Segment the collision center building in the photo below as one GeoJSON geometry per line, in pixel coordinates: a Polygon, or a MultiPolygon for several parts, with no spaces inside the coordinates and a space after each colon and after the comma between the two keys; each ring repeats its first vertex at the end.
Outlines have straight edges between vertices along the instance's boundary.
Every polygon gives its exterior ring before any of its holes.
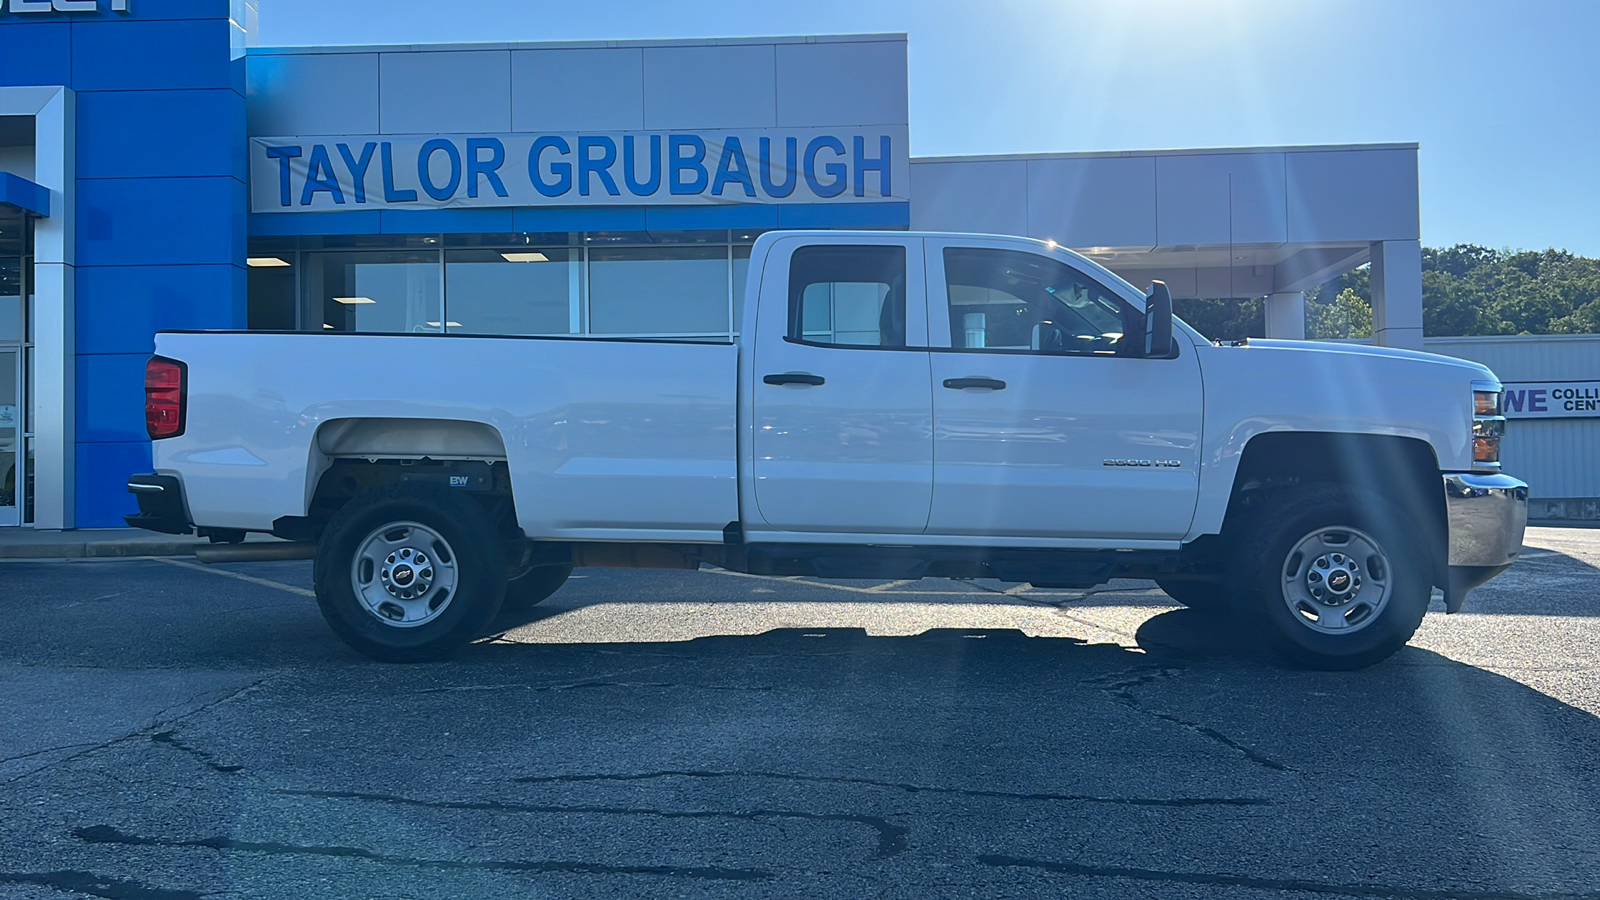
{"type": "Polygon", "coordinates": [[[152,465],[143,416],[143,369],[159,329],[283,329],[316,332],[637,336],[727,340],[740,330],[738,304],[752,243],[762,231],[795,228],[909,229],[1024,234],[1076,248],[1137,284],[1162,278],[1176,297],[1268,297],[1268,336],[1303,337],[1303,291],[1370,261],[1377,343],[1421,349],[1423,321],[1415,144],[924,158],[910,156],[905,35],[854,35],[715,40],[256,48],[256,0],[0,0],[0,476],[0,524],[56,528],[116,526],[133,507],[125,478],[152,465]]]}

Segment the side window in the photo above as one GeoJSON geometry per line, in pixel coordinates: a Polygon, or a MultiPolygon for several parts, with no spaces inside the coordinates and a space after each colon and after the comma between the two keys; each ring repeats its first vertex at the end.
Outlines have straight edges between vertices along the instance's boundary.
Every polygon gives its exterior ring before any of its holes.
{"type": "Polygon", "coordinates": [[[817,245],[796,249],[790,260],[788,339],[799,342],[837,346],[865,346],[905,348],[906,344],[906,248],[899,246],[859,246],[817,245]]]}
{"type": "Polygon", "coordinates": [[[1009,350],[1061,354],[1116,355],[1123,337],[1126,306],[1097,283],[1056,259],[1020,251],[947,247],[944,256],[952,348],[963,350],[1009,350]]]}

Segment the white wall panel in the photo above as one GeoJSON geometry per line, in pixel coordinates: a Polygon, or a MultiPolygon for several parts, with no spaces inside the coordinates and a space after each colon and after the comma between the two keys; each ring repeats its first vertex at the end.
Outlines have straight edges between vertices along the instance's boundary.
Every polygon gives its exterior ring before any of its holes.
{"type": "MultiPolygon", "coordinates": [[[[1600,498],[1600,418],[1520,419],[1509,420],[1502,448],[1503,471],[1528,482],[1533,498],[1600,498]]],[[[1542,335],[1534,336],[1429,338],[1425,342],[1426,351],[1477,361],[1491,368],[1503,382],[1574,380],[1600,380],[1600,335],[1564,336],[1542,335]]]]}
{"type": "Polygon", "coordinates": [[[441,134],[471,132],[502,133],[511,131],[511,52],[503,50],[447,52],[381,53],[380,71],[381,134],[441,134]]]}
{"type": "Polygon", "coordinates": [[[775,46],[770,44],[644,48],[644,125],[645,129],[740,128],[776,127],[776,73],[775,46]]]}
{"type": "Polygon", "coordinates": [[[1288,239],[1293,242],[1415,240],[1420,238],[1418,194],[1417,153],[1413,148],[1389,149],[1349,149],[1289,152],[1285,155],[1288,198],[1288,239]]]}
{"type": "Polygon", "coordinates": [[[777,77],[777,125],[787,127],[907,124],[908,106],[906,47],[905,41],[876,41],[856,43],[807,43],[781,44],[776,47],[777,77]]]}
{"type": "Polygon", "coordinates": [[[294,54],[274,55],[250,54],[246,56],[247,128],[251,136],[281,136],[379,133],[379,55],[360,52],[347,54],[294,54]]]}
{"type": "Polygon", "coordinates": [[[913,230],[1022,235],[1028,232],[1028,204],[1026,160],[997,160],[985,162],[913,162],[911,169],[912,187],[911,226],[913,230]]]}
{"type": "Polygon", "coordinates": [[[1155,157],[1116,157],[1048,158],[1028,160],[1028,235],[1053,240],[1070,247],[1151,247],[1157,240],[1155,157]]]}
{"type": "Polygon", "coordinates": [[[1157,237],[1160,246],[1211,244],[1280,244],[1287,241],[1285,168],[1284,153],[1235,153],[1221,154],[1167,155],[1156,157],[1157,200],[1157,237]]]}
{"type": "Polygon", "coordinates": [[[638,131],[644,129],[644,95],[643,50],[639,48],[589,48],[581,49],[545,49],[512,51],[511,58],[512,131],[541,132],[624,130],[638,131]]]}
{"type": "Polygon", "coordinates": [[[1504,381],[1600,380],[1600,335],[1539,335],[1538,336],[1442,337],[1428,338],[1425,342],[1427,351],[1476,361],[1490,367],[1504,381]]]}

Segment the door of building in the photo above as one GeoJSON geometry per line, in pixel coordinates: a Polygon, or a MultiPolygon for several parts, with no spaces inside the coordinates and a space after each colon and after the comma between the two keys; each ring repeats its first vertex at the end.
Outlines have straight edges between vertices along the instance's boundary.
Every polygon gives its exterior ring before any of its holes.
{"type": "Polygon", "coordinates": [[[22,522],[21,511],[26,484],[23,421],[20,360],[22,355],[16,346],[7,348],[0,344],[0,526],[15,526],[22,522]]]}

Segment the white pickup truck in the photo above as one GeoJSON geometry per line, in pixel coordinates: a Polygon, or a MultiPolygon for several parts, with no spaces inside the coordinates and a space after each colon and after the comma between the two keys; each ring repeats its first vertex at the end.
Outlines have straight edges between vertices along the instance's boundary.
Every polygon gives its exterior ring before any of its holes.
{"type": "Polygon", "coordinates": [[[1116,577],[1153,578],[1176,602],[1230,613],[1296,664],[1355,669],[1386,658],[1410,639],[1438,585],[1449,610],[1518,557],[1526,521],[1527,485],[1498,472],[1501,385],[1486,367],[1454,358],[1378,348],[1269,340],[1218,347],[1173,317],[1168,289],[1158,281],[1144,294],[1094,262],[1054,245],[1016,237],[832,231],[767,233],[753,247],[739,338],[724,344],[663,339],[232,332],[160,333],[146,374],[146,414],[157,471],[130,480],[141,511],[127,521],[152,530],[210,536],[203,560],[313,558],[318,602],[333,631],[360,652],[388,661],[437,659],[480,637],[500,608],[542,601],[578,566],[719,567],[751,573],[848,578],[990,578],[1084,588],[1116,577]],[[247,532],[271,533],[290,542],[241,542],[247,532]]]}

